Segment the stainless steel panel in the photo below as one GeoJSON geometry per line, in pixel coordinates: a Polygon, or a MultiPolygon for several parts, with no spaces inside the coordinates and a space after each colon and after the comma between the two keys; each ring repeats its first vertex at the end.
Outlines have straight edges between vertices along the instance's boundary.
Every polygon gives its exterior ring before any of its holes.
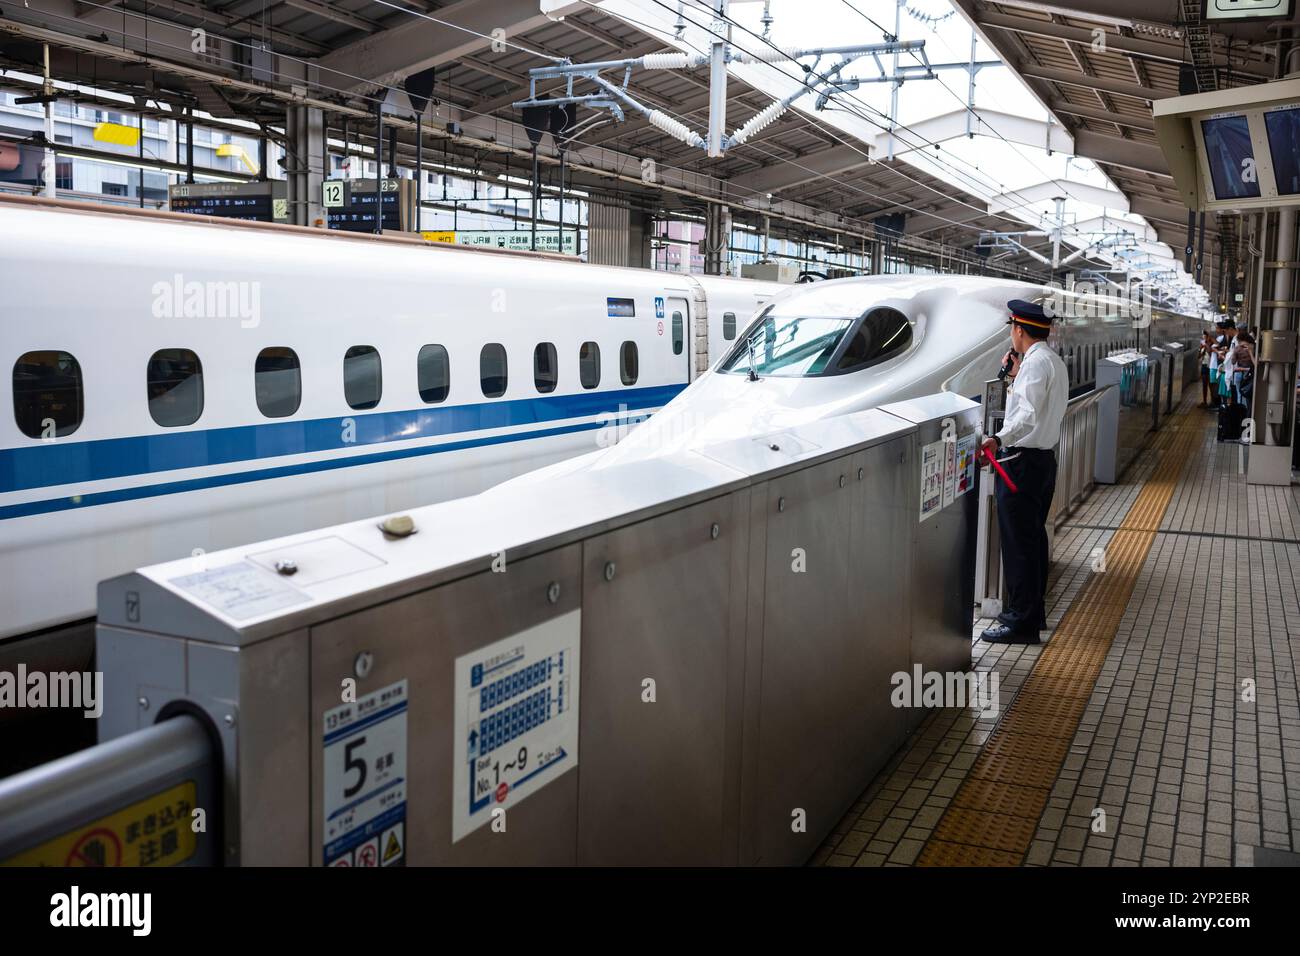
{"type": "Polygon", "coordinates": [[[747,518],[747,501],[730,495],[587,540],[584,546],[584,586],[582,623],[578,853],[579,864],[716,865],[735,862],[735,844],[727,845],[724,822],[738,813],[738,757],[743,671],[743,618],[733,614],[733,566],[744,558],[747,536],[738,532],[747,518]],[[655,701],[643,701],[643,681],[654,680],[655,701]],[[613,563],[613,579],[606,580],[605,567],[613,563]]]}
{"type": "Polygon", "coordinates": [[[854,619],[864,653],[861,675],[845,675],[860,682],[855,692],[861,708],[860,718],[852,726],[857,757],[845,764],[847,790],[861,792],[885,764],[924,715],[915,710],[892,706],[893,675],[910,670],[915,606],[906,596],[914,593],[911,531],[916,519],[912,506],[918,473],[912,441],[899,441],[854,455],[850,471],[854,484],[849,592],[857,601],[854,619]]]}
{"type": "MultiPolygon", "coordinates": [[[[310,804],[310,772],[314,725],[309,724],[309,635],[305,629],[238,650],[239,705],[235,715],[239,732],[239,787],[240,865],[306,866],[311,862],[310,816],[306,811],[310,804]]],[[[191,649],[191,675],[203,662],[191,649]]]]}
{"type": "Polygon", "coordinates": [[[357,698],[399,680],[409,680],[407,767],[406,861],[410,865],[563,865],[575,863],[578,773],[568,772],[510,809],[504,834],[483,826],[457,843],[452,843],[454,661],[459,656],[579,607],[581,547],[573,545],[515,562],[507,560],[506,571],[482,573],[312,627],[311,632],[311,699],[309,745],[311,756],[311,860],[315,866],[322,862],[322,769],[320,763],[323,714],[340,703],[341,680],[354,676],[354,660],[363,650],[373,654],[373,669],[357,682],[357,698]],[[547,602],[547,589],[553,581],[561,587],[556,605],[547,602]]]}
{"type": "MultiPolygon", "coordinates": [[[[805,861],[859,792],[868,770],[863,745],[879,707],[863,689],[878,679],[880,665],[871,661],[879,642],[901,642],[904,633],[888,615],[863,620],[864,583],[852,577],[855,529],[856,468],[850,459],[840,459],[777,478],[755,489],[755,501],[766,502],[760,686],[755,731],[759,734],[751,779],[756,792],[748,806],[741,851],[743,863],[788,864],[805,861]],[[796,813],[806,817],[806,833],[793,828],[796,813]],[[806,559],[806,570],[797,570],[800,553],[806,559]]],[[[897,549],[906,550],[906,536],[887,545],[885,570],[900,565],[897,549]]],[[[871,450],[887,461],[891,453],[895,462],[908,442],[901,440],[871,450]]]]}

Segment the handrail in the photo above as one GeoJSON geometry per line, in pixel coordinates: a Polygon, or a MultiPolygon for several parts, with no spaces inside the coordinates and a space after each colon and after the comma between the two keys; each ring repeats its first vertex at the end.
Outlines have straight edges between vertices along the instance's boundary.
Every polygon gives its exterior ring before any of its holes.
{"type": "Polygon", "coordinates": [[[1114,385],[1109,385],[1077,397],[1069,402],[1062,422],[1060,436],[1056,447],[1057,465],[1057,478],[1056,487],[1049,513],[1053,528],[1057,528],[1087,495],[1095,484],[1095,471],[1098,411],[1101,400],[1114,385]]]}

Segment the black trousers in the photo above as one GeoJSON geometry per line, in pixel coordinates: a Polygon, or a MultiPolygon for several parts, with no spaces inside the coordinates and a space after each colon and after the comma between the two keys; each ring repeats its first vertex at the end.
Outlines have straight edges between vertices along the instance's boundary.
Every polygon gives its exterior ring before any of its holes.
{"type": "Polygon", "coordinates": [[[1046,523],[1056,483],[1057,462],[1053,450],[1007,448],[1000,453],[1008,460],[999,461],[1019,490],[1013,494],[999,475],[996,484],[996,498],[1003,567],[1007,586],[1008,601],[998,619],[1016,632],[1035,635],[1045,624],[1045,598],[1050,557],[1046,523]]]}

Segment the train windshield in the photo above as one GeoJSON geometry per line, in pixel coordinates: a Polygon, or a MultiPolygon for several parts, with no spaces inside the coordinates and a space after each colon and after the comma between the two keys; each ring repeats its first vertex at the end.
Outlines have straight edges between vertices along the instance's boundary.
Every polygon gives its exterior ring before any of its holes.
{"type": "Polygon", "coordinates": [[[738,342],[732,353],[721,366],[722,371],[747,373],[751,367],[758,376],[802,377],[819,375],[825,371],[845,334],[854,323],[854,318],[775,316],[769,314],[758,321],[738,342]]]}

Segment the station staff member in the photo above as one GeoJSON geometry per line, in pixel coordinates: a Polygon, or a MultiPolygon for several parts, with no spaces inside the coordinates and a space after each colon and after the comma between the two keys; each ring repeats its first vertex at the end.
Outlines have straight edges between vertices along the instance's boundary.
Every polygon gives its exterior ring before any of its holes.
{"type": "Polygon", "coordinates": [[[1003,360],[1010,363],[1011,386],[1002,430],[983,441],[984,452],[997,459],[1019,490],[1013,494],[1002,479],[997,479],[996,494],[1003,566],[1010,599],[994,625],[983,632],[982,639],[992,642],[1037,644],[1039,631],[1046,628],[1045,599],[1049,561],[1049,545],[1045,526],[1055,487],[1057,466],[1055,450],[1068,400],[1068,371],[1061,357],[1047,345],[1053,318],[1040,306],[1020,299],[1009,302],[1012,350],[1003,360]]]}

